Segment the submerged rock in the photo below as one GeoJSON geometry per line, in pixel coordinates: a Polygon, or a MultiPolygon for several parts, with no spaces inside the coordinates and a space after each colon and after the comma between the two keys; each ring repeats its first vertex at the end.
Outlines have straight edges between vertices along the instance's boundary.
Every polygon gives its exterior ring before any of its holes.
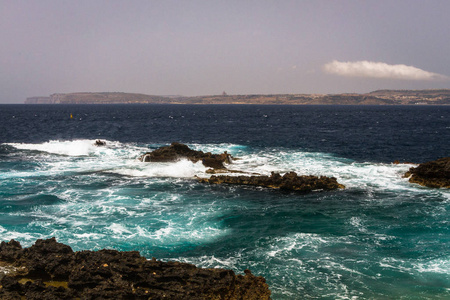
{"type": "Polygon", "coordinates": [[[446,157],[433,161],[423,163],[416,167],[410,168],[408,172],[406,172],[404,176],[409,178],[409,182],[419,184],[423,186],[434,188],[450,188],[450,157],[446,157]]]}
{"type": "Polygon", "coordinates": [[[263,277],[253,275],[249,270],[245,270],[245,275],[236,275],[232,270],[218,269],[203,269],[187,263],[157,261],[156,259],[148,260],[140,255],[137,251],[121,252],[114,250],[87,251],[73,252],[69,246],[57,242],[55,238],[45,240],[37,240],[35,244],[29,248],[22,249],[19,243],[13,240],[7,243],[0,243],[0,263],[11,265],[22,272],[10,272],[0,277],[0,299],[72,299],[76,298],[87,299],[270,299],[270,291],[263,277]]]}
{"type": "Polygon", "coordinates": [[[199,182],[214,184],[231,184],[257,186],[286,190],[305,192],[309,192],[315,190],[331,190],[345,188],[345,186],[337,182],[336,178],[323,176],[318,177],[316,176],[299,176],[294,172],[287,173],[282,176],[278,173],[271,172],[273,173],[269,176],[240,176],[218,175],[220,176],[213,175],[209,178],[198,178],[199,182]]]}
{"type": "Polygon", "coordinates": [[[187,159],[193,162],[197,162],[201,160],[204,166],[215,169],[226,169],[223,163],[231,163],[231,155],[226,152],[219,154],[212,154],[209,152],[205,153],[202,151],[198,151],[190,149],[187,145],[175,142],[169,146],[165,146],[157,149],[151,152],[146,153],[140,157],[140,160],[144,162],[171,162],[176,161],[183,158],[187,159]]]}

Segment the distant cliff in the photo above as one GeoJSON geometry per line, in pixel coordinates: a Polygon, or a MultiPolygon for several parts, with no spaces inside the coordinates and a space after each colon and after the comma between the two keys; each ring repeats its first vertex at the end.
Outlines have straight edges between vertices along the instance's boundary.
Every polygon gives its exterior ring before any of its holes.
{"type": "Polygon", "coordinates": [[[25,104],[50,104],[50,97],[30,97],[25,100],[25,104]]]}
{"type": "Polygon", "coordinates": [[[93,93],[81,92],[77,93],[68,93],[64,94],[62,93],[54,94],[50,95],[50,103],[69,104],[122,104],[145,103],[170,103],[172,98],[166,97],[149,95],[132,93],[110,92],[93,93]]]}
{"type": "Polygon", "coordinates": [[[27,98],[25,104],[251,104],[274,105],[413,105],[417,104],[428,105],[450,105],[450,89],[442,89],[438,90],[380,90],[364,94],[282,94],[228,95],[225,93],[218,95],[188,97],[178,96],[159,96],[131,93],[110,92],[92,93],[83,92],[75,93],[63,93],[53,94],[48,97],[35,97],[27,98]]]}

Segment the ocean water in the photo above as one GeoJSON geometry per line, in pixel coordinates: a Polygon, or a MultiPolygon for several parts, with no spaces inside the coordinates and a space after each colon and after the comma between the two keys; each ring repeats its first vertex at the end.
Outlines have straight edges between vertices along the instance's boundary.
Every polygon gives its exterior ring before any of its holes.
{"type": "Polygon", "coordinates": [[[30,246],[36,239],[54,237],[76,250],[109,248],[120,250],[137,250],[146,257],[187,262],[203,267],[229,268],[240,274],[247,268],[266,278],[274,299],[450,299],[450,191],[446,189],[430,189],[410,183],[401,175],[415,164],[450,155],[450,106],[280,106],[84,105],[0,105],[0,240],[16,239],[24,246],[30,246]],[[172,163],[142,163],[137,158],[142,154],[174,141],[186,143],[193,149],[220,153],[227,151],[235,157],[230,169],[263,174],[294,171],[300,174],[333,176],[346,186],[345,190],[302,194],[251,187],[199,184],[193,176],[206,177],[204,165],[183,160],[172,163]],[[106,147],[93,146],[96,139],[106,140],[106,147]],[[397,159],[403,164],[392,164],[397,159]]]}

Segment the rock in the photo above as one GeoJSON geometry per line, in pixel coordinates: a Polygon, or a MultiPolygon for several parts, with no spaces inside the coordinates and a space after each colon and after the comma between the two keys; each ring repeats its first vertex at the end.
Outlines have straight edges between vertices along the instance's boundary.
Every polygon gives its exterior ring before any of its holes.
{"type": "Polygon", "coordinates": [[[198,178],[199,182],[214,184],[220,184],[224,183],[229,184],[259,186],[278,189],[305,192],[309,192],[315,190],[332,190],[342,188],[346,188],[337,182],[336,178],[323,176],[318,177],[316,176],[299,176],[294,172],[287,173],[282,176],[278,173],[272,172],[271,176],[240,176],[218,175],[220,176],[213,175],[209,178],[198,178]]]}
{"type": "Polygon", "coordinates": [[[106,142],[105,141],[97,140],[96,141],[94,145],[97,146],[105,146],[106,144],[106,142]]]}
{"type": "Polygon", "coordinates": [[[224,163],[225,160],[221,158],[213,157],[207,157],[202,159],[202,164],[206,167],[212,168],[215,169],[226,169],[223,163],[224,163]]]}
{"type": "Polygon", "coordinates": [[[69,246],[59,243],[54,238],[46,240],[38,240],[33,246],[23,249],[18,242],[12,240],[8,243],[2,242],[0,246],[0,263],[7,263],[27,271],[23,273],[7,274],[0,279],[0,299],[158,299],[270,299],[270,291],[263,277],[253,275],[249,270],[245,270],[245,275],[236,275],[232,270],[218,269],[203,269],[187,263],[157,261],[156,259],[148,260],[140,255],[137,251],[121,252],[114,250],[85,251],[73,252],[69,246]]]}
{"type": "Polygon", "coordinates": [[[13,239],[8,242],[1,241],[0,246],[0,261],[11,262],[15,261],[16,260],[21,256],[23,251],[21,246],[20,243],[13,239]]]}
{"type": "Polygon", "coordinates": [[[423,186],[434,188],[450,188],[450,157],[446,157],[434,161],[430,161],[425,163],[419,164],[419,166],[410,168],[408,172],[405,173],[404,177],[409,177],[409,182],[419,184],[423,186]]]}
{"type": "Polygon", "coordinates": [[[71,265],[74,253],[71,247],[57,242],[55,238],[45,240],[39,239],[31,247],[24,249],[22,256],[18,261],[23,263],[27,268],[29,273],[28,276],[34,278],[58,280],[66,278],[71,271],[71,265]]]}
{"type": "Polygon", "coordinates": [[[203,153],[204,152],[196,151],[191,149],[186,145],[179,143],[174,142],[169,146],[165,146],[157,149],[151,152],[148,152],[142,156],[141,155],[141,160],[145,162],[170,162],[175,161],[181,158],[196,158],[196,161],[198,161],[203,153]]]}
{"type": "Polygon", "coordinates": [[[193,162],[197,162],[201,160],[203,164],[207,167],[215,169],[226,169],[223,163],[231,163],[231,156],[226,151],[221,154],[211,154],[210,152],[206,153],[202,151],[191,150],[188,146],[183,144],[174,142],[169,146],[165,146],[157,149],[151,152],[146,153],[140,157],[140,160],[144,162],[171,162],[176,161],[183,158],[187,159],[193,162]]]}

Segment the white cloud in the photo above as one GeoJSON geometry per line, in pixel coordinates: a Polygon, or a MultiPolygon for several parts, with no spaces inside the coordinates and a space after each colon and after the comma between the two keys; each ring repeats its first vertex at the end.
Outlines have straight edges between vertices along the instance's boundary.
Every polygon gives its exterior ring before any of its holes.
{"type": "Polygon", "coordinates": [[[343,76],[360,77],[386,78],[391,79],[420,80],[425,80],[448,79],[448,77],[440,74],[429,72],[412,66],[402,65],[404,64],[391,65],[381,62],[362,61],[348,62],[342,62],[335,60],[329,63],[328,63],[323,66],[324,71],[331,74],[335,74],[343,76]]]}

